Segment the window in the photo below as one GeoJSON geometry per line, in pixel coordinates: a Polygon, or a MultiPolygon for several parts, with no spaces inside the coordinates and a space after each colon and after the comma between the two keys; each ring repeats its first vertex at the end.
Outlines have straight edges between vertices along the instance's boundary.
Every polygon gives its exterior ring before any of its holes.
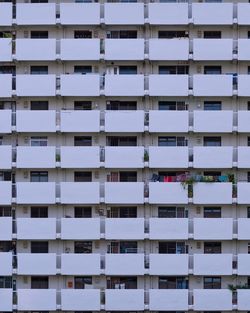
{"type": "Polygon", "coordinates": [[[250,146],[250,137],[247,137],[247,145],[250,146]]]}
{"type": "Polygon", "coordinates": [[[0,68],[0,74],[10,74],[15,75],[16,73],[16,67],[12,65],[1,65],[0,68]]]}
{"type": "Polygon", "coordinates": [[[48,0],[31,0],[31,3],[48,3],[48,0]]]}
{"type": "Polygon", "coordinates": [[[49,287],[49,278],[46,276],[31,276],[31,289],[48,289],[49,287]]]}
{"type": "Polygon", "coordinates": [[[74,139],[74,146],[92,146],[92,137],[90,136],[75,136],[74,139]]]}
{"type": "Polygon", "coordinates": [[[204,289],[221,289],[221,278],[219,277],[204,277],[204,289]]]}
{"type": "Polygon", "coordinates": [[[158,109],[161,110],[178,110],[182,111],[183,110],[187,110],[187,106],[184,101],[159,101],[158,104],[158,109]]]}
{"type": "Polygon", "coordinates": [[[10,288],[8,289],[12,288],[12,276],[0,276],[0,289],[5,288],[10,288]]]}
{"type": "Polygon", "coordinates": [[[0,210],[0,217],[10,217],[12,216],[12,212],[11,207],[2,207],[1,205],[0,210]]]}
{"type": "Polygon", "coordinates": [[[247,182],[250,182],[250,172],[247,172],[247,182]]]}
{"type": "Polygon", "coordinates": [[[204,31],[203,35],[204,35],[203,37],[207,39],[220,39],[221,37],[221,31],[204,31]]]}
{"type": "Polygon", "coordinates": [[[92,285],[92,277],[74,277],[74,283],[75,289],[85,289],[85,285],[92,285]]]}
{"type": "Polygon", "coordinates": [[[187,139],[186,141],[185,137],[166,136],[162,137],[158,137],[158,146],[187,146],[187,139]]]}
{"type": "Polygon", "coordinates": [[[110,218],[136,218],[137,216],[137,207],[111,207],[110,210],[107,211],[107,217],[110,218]]]}
{"type": "Polygon", "coordinates": [[[221,208],[219,207],[204,207],[204,218],[221,218],[221,208]]]}
{"type": "Polygon", "coordinates": [[[137,66],[119,66],[119,73],[120,75],[124,75],[137,74],[137,66]]]}
{"type": "Polygon", "coordinates": [[[221,246],[221,242],[204,242],[204,254],[220,254],[222,250],[221,246]]]}
{"type": "Polygon", "coordinates": [[[188,38],[189,36],[189,35],[187,31],[158,31],[158,38],[160,39],[164,39],[181,38],[185,37],[188,38]]]}
{"type": "Polygon", "coordinates": [[[137,289],[137,277],[109,277],[111,278],[107,278],[107,289],[137,289]]]}
{"type": "Polygon", "coordinates": [[[13,250],[12,243],[11,241],[0,241],[0,252],[9,252],[13,250]]]}
{"type": "Polygon", "coordinates": [[[159,254],[184,254],[186,253],[186,249],[185,242],[173,242],[170,241],[166,242],[159,242],[159,254]]]}
{"type": "Polygon", "coordinates": [[[107,144],[105,145],[110,146],[137,146],[137,137],[131,136],[118,137],[112,136],[108,136],[106,142],[107,144]]]}
{"type": "Polygon", "coordinates": [[[123,241],[117,242],[119,241],[114,241],[109,244],[111,245],[108,245],[108,253],[118,254],[137,253],[138,250],[137,243],[136,241],[123,241]]]}
{"type": "Polygon", "coordinates": [[[48,207],[31,207],[31,218],[48,218],[48,207]]]}
{"type": "Polygon", "coordinates": [[[123,182],[137,182],[137,172],[131,171],[131,172],[129,171],[127,172],[122,172],[118,173],[120,174],[120,180],[118,181],[123,182]]]}
{"type": "Polygon", "coordinates": [[[48,31],[31,31],[30,36],[31,39],[45,39],[49,38],[48,31]]]}
{"type": "Polygon", "coordinates": [[[107,110],[136,110],[137,108],[137,102],[135,101],[108,101],[107,104],[107,110]]]}
{"type": "Polygon", "coordinates": [[[118,31],[107,31],[107,38],[118,39],[133,39],[137,38],[137,31],[135,30],[122,30],[118,31]]]}
{"type": "Polygon", "coordinates": [[[208,75],[215,74],[217,75],[222,73],[222,71],[221,66],[204,66],[204,74],[210,74],[208,75]]]}
{"type": "Polygon", "coordinates": [[[206,146],[221,146],[221,137],[212,137],[208,136],[210,137],[204,137],[203,140],[203,145],[206,146]]]}
{"type": "Polygon", "coordinates": [[[74,31],[74,38],[77,39],[91,39],[92,37],[92,31],[84,30],[78,30],[74,31]]]}
{"type": "Polygon", "coordinates": [[[74,181],[77,182],[91,182],[92,180],[92,172],[74,172],[74,181]]]}
{"type": "Polygon", "coordinates": [[[47,110],[49,109],[49,105],[48,101],[31,101],[31,110],[47,110]]]}
{"type": "Polygon", "coordinates": [[[174,74],[188,74],[189,72],[189,66],[181,65],[174,66],[170,65],[168,66],[159,66],[159,74],[167,74],[165,75],[174,74]]]}
{"type": "Polygon", "coordinates": [[[179,277],[169,276],[167,277],[163,276],[161,277],[160,275],[159,280],[159,289],[188,289],[188,280],[184,277],[179,277]]]}
{"type": "Polygon", "coordinates": [[[75,207],[74,210],[74,217],[77,218],[91,218],[92,216],[92,208],[90,207],[75,207]]]}
{"type": "Polygon", "coordinates": [[[12,177],[11,176],[11,172],[9,171],[0,171],[0,181],[11,181],[12,177]]]}
{"type": "Polygon", "coordinates": [[[85,74],[92,73],[92,66],[74,66],[74,73],[79,74],[85,74]]]}
{"type": "Polygon", "coordinates": [[[90,241],[75,241],[74,246],[74,253],[92,253],[92,242],[90,241]]]}
{"type": "Polygon", "coordinates": [[[74,104],[74,110],[91,110],[92,108],[92,102],[90,101],[75,101],[74,104]]]}
{"type": "Polygon", "coordinates": [[[48,253],[49,251],[49,246],[48,241],[31,241],[31,253],[48,253]]]}
{"type": "Polygon", "coordinates": [[[31,172],[30,173],[30,181],[33,182],[48,182],[48,172],[46,171],[33,171],[31,172]]]}
{"type": "Polygon", "coordinates": [[[247,207],[247,218],[250,218],[250,207],[247,207]]]}
{"type": "Polygon", "coordinates": [[[221,101],[205,101],[204,104],[204,110],[211,111],[217,111],[222,109],[222,106],[221,101]]]}
{"type": "Polygon", "coordinates": [[[184,207],[158,207],[158,217],[161,218],[182,218],[187,217],[187,215],[184,207]]]}
{"type": "Polygon", "coordinates": [[[30,140],[30,145],[33,146],[47,146],[48,144],[48,138],[46,137],[40,137],[34,136],[36,137],[31,137],[30,140]]]}
{"type": "Polygon", "coordinates": [[[48,74],[48,66],[31,66],[30,69],[30,74],[38,75],[42,74],[40,75],[44,75],[48,74]]]}

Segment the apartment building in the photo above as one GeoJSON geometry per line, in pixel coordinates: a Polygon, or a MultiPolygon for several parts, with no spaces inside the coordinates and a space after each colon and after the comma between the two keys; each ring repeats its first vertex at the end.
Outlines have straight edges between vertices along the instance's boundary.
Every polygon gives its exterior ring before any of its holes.
{"type": "Polygon", "coordinates": [[[250,312],[250,4],[246,1],[193,1],[188,2],[162,1],[93,1],[17,0],[13,1],[0,1],[0,312],[30,312],[34,313],[71,312],[186,312],[250,312]]]}

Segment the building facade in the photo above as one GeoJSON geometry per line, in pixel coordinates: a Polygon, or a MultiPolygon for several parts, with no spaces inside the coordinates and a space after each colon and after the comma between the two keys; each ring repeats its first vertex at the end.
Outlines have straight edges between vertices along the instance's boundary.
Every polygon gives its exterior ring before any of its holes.
{"type": "Polygon", "coordinates": [[[109,312],[213,312],[250,311],[250,183],[250,6],[249,2],[215,1],[182,2],[166,1],[113,1],[109,2],[73,1],[0,1],[0,312],[109,312]]]}

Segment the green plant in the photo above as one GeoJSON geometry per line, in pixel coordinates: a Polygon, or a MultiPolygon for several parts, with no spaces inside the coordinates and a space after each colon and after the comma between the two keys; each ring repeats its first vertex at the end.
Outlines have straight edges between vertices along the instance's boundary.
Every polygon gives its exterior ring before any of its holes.
{"type": "Polygon", "coordinates": [[[240,285],[235,285],[235,286],[231,284],[228,284],[228,289],[233,292],[237,291],[239,289],[250,289],[250,285],[247,284],[243,285],[238,284],[240,285]]]}
{"type": "Polygon", "coordinates": [[[149,160],[149,155],[147,150],[145,150],[144,153],[144,162],[148,162],[149,160]]]}
{"type": "Polygon", "coordinates": [[[56,154],[56,162],[60,162],[61,159],[59,154],[56,154]]]}
{"type": "Polygon", "coordinates": [[[227,174],[229,182],[233,183],[234,185],[236,182],[234,174],[228,173],[230,174],[227,174]]]}

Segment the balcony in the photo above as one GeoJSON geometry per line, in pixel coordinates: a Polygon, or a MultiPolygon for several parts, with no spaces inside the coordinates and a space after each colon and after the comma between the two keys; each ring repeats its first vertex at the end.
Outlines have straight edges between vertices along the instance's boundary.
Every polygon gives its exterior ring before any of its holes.
{"type": "Polygon", "coordinates": [[[188,168],[189,160],[189,156],[188,147],[159,147],[151,146],[153,147],[149,147],[149,167],[152,168],[188,168]]]}
{"type": "Polygon", "coordinates": [[[10,181],[0,181],[0,205],[10,205],[12,201],[12,185],[10,181]]]}
{"type": "Polygon", "coordinates": [[[17,257],[18,266],[17,273],[19,275],[56,275],[57,271],[56,266],[56,254],[52,253],[38,253],[33,254],[29,253],[19,253],[17,257]]]}
{"type": "Polygon", "coordinates": [[[196,25],[232,25],[233,23],[233,4],[231,3],[193,3],[192,6],[193,19],[193,23],[196,25]]]}
{"type": "Polygon", "coordinates": [[[17,218],[16,224],[17,226],[17,239],[22,240],[55,240],[56,238],[56,219],[54,218],[17,218]]]}
{"type": "Polygon", "coordinates": [[[231,311],[232,309],[232,293],[230,290],[226,289],[194,289],[193,293],[194,301],[194,310],[201,311],[205,311],[209,310],[214,311],[231,311]]]}
{"type": "Polygon", "coordinates": [[[189,40],[187,39],[149,39],[149,59],[155,61],[160,60],[164,61],[165,60],[174,60],[172,61],[178,60],[176,61],[183,60],[188,60],[189,58],[189,40]]]}
{"type": "Polygon", "coordinates": [[[233,274],[232,265],[233,259],[232,254],[228,254],[222,253],[224,254],[194,254],[194,275],[198,275],[202,276],[209,275],[231,275],[233,274]]]}
{"type": "Polygon", "coordinates": [[[186,3],[149,3],[148,6],[149,24],[154,25],[187,25],[189,21],[188,14],[188,4],[186,3]]]}
{"type": "Polygon", "coordinates": [[[39,168],[44,168],[46,169],[51,168],[55,168],[56,162],[56,154],[55,147],[34,147],[18,146],[17,149],[17,157],[16,164],[17,168],[28,168],[32,169],[39,168]]]}
{"type": "Polygon", "coordinates": [[[5,289],[0,289],[0,310],[4,312],[13,312],[13,290],[11,289],[3,288],[5,289]]]}
{"type": "Polygon", "coordinates": [[[232,96],[233,94],[233,80],[232,75],[209,75],[195,74],[197,75],[193,75],[193,92],[194,96],[222,96],[220,97],[227,96],[232,96]]]}
{"type": "Polygon", "coordinates": [[[105,168],[144,168],[144,147],[105,147],[105,168]]]}
{"type": "Polygon", "coordinates": [[[104,6],[104,17],[105,15],[104,23],[107,25],[140,25],[144,24],[144,4],[142,3],[105,3],[104,6]]]}
{"type": "MultiPolygon", "coordinates": [[[[11,62],[12,60],[12,39],[10,38],[1,38],[0,41],[0,61],[3,62],[11,62]]],[[[1,15],[0,17],[0,25],[1,23],[1,15]]],[[[1,9],[1,4],[0,6],[0,11],[1,9]]]]}
{"type": "Polygon", "coordinates": [[[249,61],[250,59],[250,40],[248,39],[238,39],[238,60],[243,61],[249,61]]]}
{"type": "Polygon", "coordinates": [[[150,110],[149,113],[149,132],[154,133],[166,133],[177,133],[183,133],[188,132],[189,126],[189,120],[188,111],[168,111],[150,110]]]}
{"type": "Polygon", "coordinates": [[[31,3],[33,4],[25,3],[17,3],[16,8],[16,23],[19,25],[55,25],[56,21],[56,7],[55,3],[31,3]]]}
{"type": "Polygon", "coordinates": [[[105,131],[108,132],[126,132],[124,133],[133,132],[144,132],[144,111],[140,110],[136,110],[138,111],[105,111],[105,131]]]}
{"type": "MultiPolygon", "coordinates": [[[[249,122],[250,116],[250,112],[248,111],[238,111],[238,132],[242,133],[246,133],[250,132],[250,126],[249,122]]],[[[250,79],[249,82],[250,84],[250,79]]]]}
{"type": "Polygon", "coordinates": [[[188,75],[165,75],[151,74],[153,75],[149,75],[149,95],[152,96],[188,96],[189,92],[188,81],[188,75]]]}
{"type": "Polygon", "coordinates": [[[82,310],[87,311],[100,311],[100,290],[98,289],[86,290],[62,289],[61,292],[61,309],[65,311],[78,311],[82,310]]]}
{"type": "Polygon", "coordinates": [[[56,132],[56,114],[55,110],[43,111],[18,110],[16,113],[16,128],[17,132],[43,132],[47,133],[52,132],[56,132]]]}
{"type": "Polygon", "coordinates": [[[44,75],[30,75],[26,74],[22,75],[21,74],[16,76],[16,92],[17,96],[24,97],[47,97],[51,96],[51,97],[56,95],[56,76],[52,74],[44,75]]]}
{"type": "Polygon", "coordinates": [[[250,75],[246,74],[247,75],[238,75],[238,96],[247,97],[249,97],[250,95],[249,87],[250,81],[250,75]]]}
{"type": "MultiPolygon", "coordinates": [[[[0,275],[3,276],[11,276],[13,271],[12,270],[12,252],[0,252],[0,265],[1,263],[0,271],[0,275]]],[[[1,224],[1,220],[0,218],[0,222],[1,224]]],[[[1,299],[1,295],[0,297],[1,299]]]]}
{"type": "Polygon", "coordinates": [[[169,276],[173,275],[175,276],[188,275],[189,271],[188,266],[188,258],[189,258],[188,254],[150,254],[149,257],[149,261],[150,265],[149,272],[150,275],[169,275],[169,276]]]}
{"type": "Polygon", "coordinates": [[[238,19],[237,21],[239,25],[250,25],[250,8],[249,3],[237,3],[238,19]]]}
{"type": "Polygon", "coordinates": [[[140,240],[144,239],[145,235],[144,234],[144,218],[107,218],[105,221],[105,238],[107,239],[124,240],[140,240]]]}
{"type": "Polygon", "coordinates": [[[246,311],[250,309],[250,290],[239,290],[238,288],[237,293],[237,305],[238,303],[237,309],[240,311],[246,311]]]}
{"type": "Polygon", "coordinates": [[[144,254],[132,254],[127,253],[129,254],[106,254],[105,259],[105,275],[133,275],[137,276],[146,274],[145,273],[144,264],[144,254]]]}
{"type": "Polygon", "coordinates": [[[210,183],[195,183],[193,187],[193,203],[196,204],[232,204],[232,183],[221,183],[214,182],[210,183]]]}
{"type": "Polygon", "coordinates": [[[96,204],[100,203],[100,186],[99,182],[89,182],[91,183],[85,182],[61,182],[61,203],[64,204],[96,204]]]}
{"type": "Polygon", "coordinates": [[[105,96],[144,96],[144,75],[120,75],[110,74],[105,76],[105,96]]]}
{"type": "Polygon", "coordinates": [[[56,40],[54,39],[16,39],[16,54],[15,56],[18,61],[52,61],[56,60],[56,40]]]}
{"type": "Polygon", "coordinates": [[[78,74],[67,74],[65,75],[60,75],[60,92],[61,96],[98,96],[100,95],[100,76],[96,74],[88,74],[84,75],[78,74]]]}
{"type": "Polygon", "coordinates": [[[144,202],[144,183],[140,182],[106,182],[105,185],[105,203],[110,204],[143,204],[144,202]]]}
{"type": "Polygon", "coordinates": [[[187,204],[188,202],[188,197],[187,190],[180,184],[182,183],[166,183],[154,182],[150,182],[149,185],[149,203],[152,204],[187,204]]]}
{"type": "Polygon", "coordinates": [[[12,146],[8,146],[2,145],[4,146],[0,146],[0,169],[4,169],[3,170],[7,169],[11,169],[12,167],[12,146]]]}
{"type": "Polygon", "coordinates": [[[12,240],[12,217],[0,217],[0,241],[8,241],[12,240]]]}
{"type": "Polygon", "coordinates": [[[193,167],[196,168],[232,168],[233,164],[233,147],[201,147],[195,146],[197,147],[193,147],[193,167]],[[212,158],[210,157],[213,156],[212,158]]]}
{"type": "Polygon", "coordinates": [[[69,253],[65,254],[61,254],[61,274],[64,275],[100,275],[101,270],[100,269],[101,260],[100,259],[100,254],[80,254],[69,253]]]}
{"type": "Polygon", "coordinates": [[[193,112],[194,118],[194,132],[205,133],[231,133],[233,130],[233,111],[195,111],[193,112]]]}
{"type": "Polygon", "coordinates": [[[175,310],[182,311],[187,311],[188,309],[188,290],[186,289],[170,289],[166,290],[156,289],[153,289],[149,290],[149,310],[152,311],[171,311],[175,310]]]}
{"type": "MultiPolygon", "coordinates": [[[[238,254],[237,256],[238,260],[237,265],[238,265],[237,274],[243,276],[249,276],[250,274],[249,261],[250,263],[250,254],[238,254]]],[[[248,237],[250,237],[249,235],[248,237]]],[[[238,222],[239,224],[239,221],[238,222]]]]}
{"type": "Polygon", "coordinates": [[[15,185],[17,185],[17,204],[55,204],[56,200],[55,194],[55,183],[51,182],[19,182],[15,185]]]}
{"type": "Polygon", "coordinates": [[[85,147],[66,146],[62,146],[61,149],[61,168],[99,168],[100,166],[100,150],[99,146],[85,147]]]}
{"type": "Polygon", "coordinates": [[[238,168],[250,168],[250,147],[242,146],[238,146],[238,162],[237,164],[238,168]]]}
{"type": "Polygon", "coordinates": [[[186,218],[150,218],[149,223],[149,238],[152,240],[162,240],[167,238],[169,240],[179,240],[188,239],[188,219],[186,218]]]}
{"type": "Polygon", "coordinates": [[[12,24],[12,3],[10,2],[8,3],[0,3],[0,26],[11,26],[12,24]]]}
{"type": "Polygon", "coordinates": [[[207,60],[205,61],[222,60],[232,60],[233,58],[233,40],[231,39],[194,39],[193,42],[193,59],[196,61],[207,60]]]}
{"type": "Polygon", "coordinates": [[[106,289],[105,293],[106,297],[106,299],[105,310],[116,311],[122,311],[120,310],[129,311],[143,311],[144,309],[144,289],[135,289],[137,290],[129,289],[106,289]]]}
{"type": "Polygon", "coordinates": [[[100,4],[98,3],[60,3],[60,21],[62,25],[99,25],[100,23],[100,4]]]}
{"type": "Polygon", "coordinates": [[[83,60],[87,61],[88,60],[99,60],[100,58],[100,39],[61,39],[61,50],[60,57],[61,55],[61,60],[68,61],[75,61],[79,60],[79,61],[83,60]]]}
{"type": "Polygon", "coordinates": [[[144,60],[144,39],[105,39],[105,60],[144,60]]]}
{"type": "Polygon", "coordinates": [[[238,240],[249,240],[250,238],[249,230],[250,224],[250,220],[247,218],[238,218],[238,240]]]}
{"type": "MultiPolygon", "coordinates": [[[[0,133],[2,134],[6,133],[10,133],[12,132],[11,121],[11,110],[0,110],[0,133]]],[[[1,74],[0,76],[0,84],[1,82],[1,74]]],[[[0,93],[1,95],[1,90],[0,93]]]]}
{"type": "Polygon", "coordinates": [[[18,298],[18,302],[17,309],[20,311],[56,311],[57,307],[56,302],[56,289],[18,289],[17,294],[18,298]]]}
{"type": "Polygon", "coordinates": [[[238,182],[237,187],[237,203],[240,204],[249,204],[250,198],[250,183],[244,182],[238,182]]]}
{"type": "Polygon", "coordinates": [[[61,111],[61,131],[64,132],[99,132],[100,130],[100,113],[98,110],[88,111],[82,111],[64,110],[66,111],[61,111]]]}
{"type": "Polygon", "coordinates": [[[64,240],[99,240],[100,238],[100,219],[98,218],[62,218],[61,221],[61,239],[64,240]]]}
{"type": "MultiPolygon", "coordinates": [[[[12,75],[10,74],[0,74],[0,83],[1,87],[0,92],[0,97],[3,98],[11,98],[12,96],[12,75]]],[[[0,127],[1,127],[0,129],[2,128],[2,124],[0,127]]],[[[3,114],[1,111],[1,115],[3,114]]]]}
{"type": "Polygon", "coordinates": [[[233,236],[233,219],[231,218],[194,218],[194,239],[197,240],[232,240],[233,236]]]}

